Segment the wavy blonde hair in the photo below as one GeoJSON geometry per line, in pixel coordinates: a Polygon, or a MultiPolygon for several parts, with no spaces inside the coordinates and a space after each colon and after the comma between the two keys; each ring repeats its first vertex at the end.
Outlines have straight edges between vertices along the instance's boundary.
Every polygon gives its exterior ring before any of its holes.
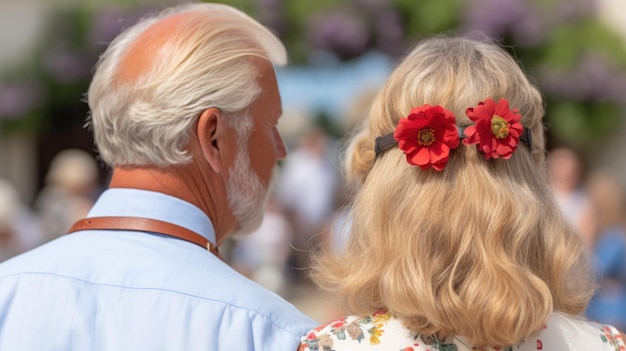
{"type": "Polygon", "coordinates": [[[495,44],[460,38],[436,37],[420,42],[404,59],[394,71],[374,101],[364,128],[353,137],[347,150],[346,167],[348,179],[356,181],[359,188],[351,210],[350,236],[346,248],[338,253],[328,249],[315,257],[311,276],[319,286],[337,295],[348,313],[363,315],[384,308],[403,320],[410,329],[421,334],[462,335],[469,337],[476,346],[500,346],[516,344],[540,329],[554,310],[576,315],[584,310],[593,290],[583,241],[564,219],[547,185],[544,162],[543,102],[541,96],[511,56],[495,44]],[[466,109],[490,97],[496,99],[505,98],[521,112],[523,125],[531,129],[534,140],[531,149],[521,143],[509,160],[495,159],[486,161],[475,146],[461,146],[452,152],[446,168],[441,172],[410,166],[399,148],[389,149],[374,159],[374,138],[392,132],[401,117],[406,116],[412,107],[424,104],[440,105],[454,112],[458,126],[467,126],[472,123],[465,114],[466,109]]]}

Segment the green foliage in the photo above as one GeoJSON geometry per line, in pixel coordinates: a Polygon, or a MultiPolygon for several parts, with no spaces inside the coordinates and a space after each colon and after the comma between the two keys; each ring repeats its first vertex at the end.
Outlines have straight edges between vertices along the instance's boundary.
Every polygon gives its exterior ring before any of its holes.
{"type": "MultiPolygon", "coordinates": [[[[221,3],[226,4],[239,9],[247,13],[249,13],[253,12],[254,8],[252,2],[248,0],[222,0],[218,1],[212,1],[221,3]]],[[[204,2],[212,2],[210,1],[201,1],[204,2]]]]}
{"type": "Polygon", "coordinates": [[[564,71],[573,69],[581,56],[588,52],[594,52],[602,54],[613,62],[622,66],[626,70],[626,49],[624,43],[624,39],[620,37],[615,33],[611,31],[597,19],[588,19],[574,24],[559,26],[552,33],[546,42],[541,48],[543,53],[538,59],[538,61],[564,71]]]}
{"type": "Polygon", "coordinates": [[[414,39],[422,37],[427,34],[434,33],[448,32],[457,28],[459,24],[459,13],[463,11],[463,1],[459,0],[439,0],[435,1],[417,0],[395,0],[395,4],[399,10],[403,13],[407,21],[407,36],[414,39]]]}
{"type": "Polygon", "coordinates": [[[549,102],[547,112],[550,122],[549,126],[551,133],[561,141],[575,147],[584,147],[601,143],[606,135],[610,134],[615,125],[620,122],[620,117],[623,113],[616,105],[608,102],[585,103],[569,100],[562,100],[549,102]]]}

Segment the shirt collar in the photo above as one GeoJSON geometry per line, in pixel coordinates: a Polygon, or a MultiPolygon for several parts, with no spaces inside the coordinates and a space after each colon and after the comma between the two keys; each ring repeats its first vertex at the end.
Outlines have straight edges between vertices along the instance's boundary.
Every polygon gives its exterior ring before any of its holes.
{"type": "Polygon", "coordinates": [[[193,204],[178,198],[161,193],[150,191],[136,189],[122,188],[112,188],[103,192],[86,217],[118,216],[124,216],[150,218],[168,222],[184,227],[203,236],[211,242],[216,244],[215,232],[211,221],[206,214],[193,204]]]}

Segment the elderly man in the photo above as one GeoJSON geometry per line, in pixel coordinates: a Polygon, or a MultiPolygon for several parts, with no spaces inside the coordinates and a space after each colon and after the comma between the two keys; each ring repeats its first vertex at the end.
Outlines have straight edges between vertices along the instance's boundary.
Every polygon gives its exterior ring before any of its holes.
{"type": "Polygon", "coordinates": [[[296,350],[299,336],[316,324],[290,304],[234,272],[218,256],[217,247],[233,232],[249,232],[259,225],[276,161],[287,155],[276,126],[282,110],[273,65],[286,63],[286,52],[279,40],[260,24],[232,7],[214,4],[190,4],[171,8],[128,29],[112,42],[99,61],[88,95],[95,141],[103,161],[113,168],[110,188],[102,194],[85,219],[74,224],[70,234],[0,265],[0,350],[296,350]]]}

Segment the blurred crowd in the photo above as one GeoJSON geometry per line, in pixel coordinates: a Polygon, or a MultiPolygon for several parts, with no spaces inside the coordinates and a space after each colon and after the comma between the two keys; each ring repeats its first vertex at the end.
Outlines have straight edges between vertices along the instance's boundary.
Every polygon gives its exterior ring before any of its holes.
{"type": "MultiPolygon", "coordinates": [[[[309,128],[298,136],[280,170],[269,196],[267,209],[261,227],[252,234],[229,239],[222,249],[225,258],[233,268],[251,279],[289,299],[293,299],[305,289],[314,290],[306,275],[310,254],[325,244],[340,250],[344,240],[345,211],[351,197],[350,188],[344,183],[339,168],[339,142],[319,128],[309,128]]],[[[549,179],[556,198],[570,222],[585,239],[595,265],[598,289],[587,310],[588,318],[626,329],[626,186],[619,177],[607,170],[586,167],[580,153],[571,148],[559,147],[550,152],[548,160],[549,179]]],[[[8,180],[0,179],[0,262],[65,234],[73,222],[85,215],[103,188],[98,182],[98,167],[94,159],[83,151],[71,149],[62,152],[55,157],[47,173],[44,186],[31,203],[21,199],[15,187],[8,180]]]]}
{"type": "Polygon", "coordinates": [[[99,194],[100,190],[98,167],[92,156],[82,150],[74,149],[67,149],[55,156],[51,163],[45,179],[43,187],[31,203],[20,197],[15,185],[5,179],[0,179],[0,262],[65,234],[70,227],[76,220],[85,216],[99,194]]]}
{"type": "Polygon", "coordinates": [[[558,202],[572,224],[585,239],[594,263],[598,287],[598,291],[591,301],[587,310],[587,315],[590,319],[612,324],[619,329],[626,330],[626,197],[625,186],[617,175],[606,169],[587,169],[580,154],[573,149],[562,147],[552,150],[549,159],[549,177],[558,202]]]}

